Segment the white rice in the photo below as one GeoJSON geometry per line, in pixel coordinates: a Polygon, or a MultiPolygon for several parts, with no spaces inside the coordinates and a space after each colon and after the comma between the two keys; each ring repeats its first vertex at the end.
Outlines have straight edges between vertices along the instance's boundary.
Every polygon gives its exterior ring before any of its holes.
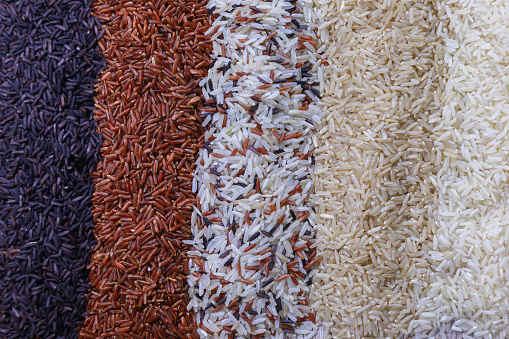
{"type": "Polygon", "coordinates": [[[438,192],[437,206],[433,214],[437,224],[430,260],[433,271],[430,284],[417,304],[418,318],[411,324],[419,338],[435,334],[442,336],[450,330],[464,333],[464,337],[483,338],[509,338],[509,139],[509,4],[508,0],[492,1],[448,1],[438,0],[437,4],[443,24],[440,34],[444,40],[446,82],[444,95],[440,98],[446,105],[436,120],[433,132],[434,146],[437,156],[436,161],[442,164],[435,184],[438,192]]]}
{"type": "Polygon", "coordinates": [[[211,0],[207,6],[218,15],[208,33],[212,35],[214,64],[201,84],[205,97],[219,106],[219,112],[213,107],[206,107],[204,124],[210,127],[205,137],[207,147],[201,151],[193,185],[200,203],[192,219],[193,243],[197,250],[190,253],[189,293],[192,298],[188,306],[197,312],[200,338],[228,338],[233,331],[237,338],[265,337],[278,338],[315,335],[316,329],[307,299],[312,270],[309,264],[316,252],[310,248],[313,242],[314,212],[309,199],[314,192],[312,180],[314,124],[320,120],[321,110],[317,104],[319,51],[315,51],[316,38],[312,0],[284,1],[265,1],[211,0]],[[298,42],[303,35],[309,37],[308,42],[298,42]],[[238,18],[257,19],[250,23],[238,18]],[[284,141],[283,134],[294,137],[284,141]],[[278,281],[288,273],[293,276],[278,281]],[[273,40],[268,41],[267,36],[273,33],[273,40]]]}

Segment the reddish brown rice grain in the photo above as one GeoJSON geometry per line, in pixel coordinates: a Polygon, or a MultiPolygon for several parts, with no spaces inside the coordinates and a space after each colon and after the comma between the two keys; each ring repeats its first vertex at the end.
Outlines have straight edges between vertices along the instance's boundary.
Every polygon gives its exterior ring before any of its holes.
{"type": "Polygon", "coordinates": [[[79,335],[83,338],[109,337],[150,338],[195,338],[196,322],[187,310],[187,246],[181,242],[191,238],[190,219],[196,199],[191,189],[197,151],[202,147],[203,137],[202,120],[199,113],[203,108],[203,100],[198,82],[206,74],[210,61],[211,45],[204,33],[212,23],[203,0],[118,1],[102,0],[94,4],[95,15],[106,29],[99,45],[108,65],[98,79],[95,118],[99,124],[99,131],[103,137],[101,152],[103,159],[93,176],[95,186],[93,215],[96,225],[94,233],[98,241],[90,266],[92,290],[89,295],[88,315],[79,335]]]}

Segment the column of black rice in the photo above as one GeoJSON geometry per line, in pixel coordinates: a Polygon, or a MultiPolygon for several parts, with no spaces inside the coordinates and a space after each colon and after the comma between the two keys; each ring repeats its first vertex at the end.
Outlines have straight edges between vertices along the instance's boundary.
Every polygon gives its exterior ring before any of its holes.
{"type": "Polygon", "coordinates": [[[0,3],[0,338],[77,338],[77,327],[83,320],[86,303],[84,294],[89,286],[86,266],[93,243],[91,211],[91,182],[89,174],[98,162],[100,139],[91,116],[93,101],[93,80],[101,67],[101,62],[96,49],[96,41],[99,33],[97,21],[90,16],[91,1],[23,0],[0,3]]]}

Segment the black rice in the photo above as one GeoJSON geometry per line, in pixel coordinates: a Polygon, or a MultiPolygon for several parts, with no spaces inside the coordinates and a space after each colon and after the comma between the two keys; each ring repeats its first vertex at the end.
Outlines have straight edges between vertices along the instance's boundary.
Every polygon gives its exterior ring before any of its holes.
{"type": "Polygon", "coordinates": [[[82,324],[87,303],[85,295],[89,287],[87,265],[94,242],[92,231],[91,201],[92,187],[90,175],[99,159],[100,136],[95,132],[96,125],[92,118],[93,100],[93,82],[102,64],[95,44],[100,34],[98,22],[90,16],[91,0],[19,0],[0,2],[0,338],[78,338],[77,326],[82,324]]]}

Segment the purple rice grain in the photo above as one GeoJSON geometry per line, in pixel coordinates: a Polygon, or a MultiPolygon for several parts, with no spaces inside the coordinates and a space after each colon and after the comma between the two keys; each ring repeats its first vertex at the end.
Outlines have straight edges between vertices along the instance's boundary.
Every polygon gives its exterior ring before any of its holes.
{"type": "Polygon", "coordinates": [[[90,175],[99,160],[100,135],[95,132],[96,124],[92,118],[93,100],[93,82],[102,65],[96,44],[100,32],[98,21],[90,16],[91,1],[18,0],[0,2],[0,338],[78,338],[77,328],[83,321],[87,303],[85,294],[89,287],[87,264],[95,242],[92,230],[91,198],[92,186],[90,175]]]}

